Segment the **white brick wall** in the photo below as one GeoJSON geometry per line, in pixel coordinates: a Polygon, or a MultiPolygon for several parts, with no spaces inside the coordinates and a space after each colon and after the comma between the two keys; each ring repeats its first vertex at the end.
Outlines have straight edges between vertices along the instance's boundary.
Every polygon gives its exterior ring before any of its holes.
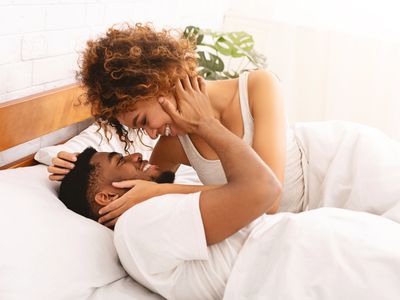
{"type": "MultiPolygon", "coordinates": [[[[15,99],[74,82],[77,65],[78,53],[84,46],[86,40],[97,35],[115,23],[130,22],[152,22],[158,27],[183,27],[190,24],[199,25],[203,27],[216,29],[221,28],[225,11],[229,8],[230,0],[213,1],[209,0],[198,1],[195,5],[185,0],[117,0],[113,1],[101,0],[0,0],[0,103],[15,99]]],[[[24,155],[33,149],[37,150],[46,138],[42,138],[24,146],[20,146],[5,153],[0,152],[0,166],[24,155]]],[[[65,136],[65,129],[57,140],[63,140],[65,136]]]]}

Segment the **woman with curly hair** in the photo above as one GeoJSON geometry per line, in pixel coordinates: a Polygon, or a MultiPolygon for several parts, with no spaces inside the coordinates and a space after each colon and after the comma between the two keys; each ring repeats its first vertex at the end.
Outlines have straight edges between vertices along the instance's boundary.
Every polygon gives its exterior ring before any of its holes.
{"type": "MultiPolygon", "coordinates": [[[[303,205],[304,191],[304,183],[300,149],[291,131],[287,129],[283,101],[278,81],[271,72],[259,70],[241,74],[239,78],[226,80],[207,81],[197,76],[196,56],[193,45],[186,39],[174,35],[172,31],[163,30],[159,31],[148,25],[138,24],[119,29],[111,27],[103,37],[87,42],[87,47],[84,53],[79,78],[86,92],[87,100],[91,105],[93,115],[102,126],[109,125],[115,128],[121,140],[127,145],[131,142],[123,125],[145,133],[153,139],[159,138],[150,158],[150,165],[156,165],[162,170],[176,171],[180,164],[192,165],[203,184],[226,184],[225,173],[216,154],[203,139],[195,134],[185,134],[173,121],[160,105],[160,101],[168,101],[176,107],[176,89],[191,86],[191,90],[186,88],[184,97],[197,97],[205,92],[211,103],[215,117],[230,131],[241,138],[252,147],[272,170],[284,187],[284,192],[270,206],[266,213],[275,213],[279,209],[285,211],[300,211],[303,205]]],[[[136,195],[133,188],[131,193],[127,193],[100,212],[105,214],[99,221],[112,225],[122,213],[134,204],[136,195]]],[[[59,180],[67,173],[76,154],[61,152],[49,168],[50,179],[59,180]]]]}

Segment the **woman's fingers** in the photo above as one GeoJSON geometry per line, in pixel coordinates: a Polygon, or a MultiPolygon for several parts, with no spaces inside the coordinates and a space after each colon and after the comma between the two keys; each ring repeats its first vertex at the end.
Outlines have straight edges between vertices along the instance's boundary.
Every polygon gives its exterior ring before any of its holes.
{"type": "Polygon", "coordinates": [[[65,175],[69,173],[69,171],[75,167],[75,166],[74,162],[78,159],[77,158],[78,153],[71,153],[64,151],[62,151],[57,154],[57,157],[52,158],[52,165],[47,168],[48,172],[52,174],[49,175],[49,179],[55,181],[60,181],[64,179],[65,175]]]}
{"type": "Polygon", "coordinates": [[[47,169],[49,173],[51,173],[48,178],[52,181],[61,181],[64,179],[65,175],[69,173],[70,171],[70,169],[63,168],[59,168],[54,166],[49,166],[47,169]]]}
{"type": "Polygon", "coordinates": [[[47,169],[49,173],[51,173],[59,175],[65,175],[69,173],[70,171],[70,169],[57,167],[55,166],[49,166],[47,169]]]}
{"type": "Polygon", "coordinates": [[[60,151],[57,155],[58,158],[72,162],[75,162],[77,159],[77,153],[72,153],[64,151],[60,151]]]}
{"type": "Polygon", "coordinates": [[[136,183],[137,185],[137,180],[127,180],[123,181],[117,182],[112,182],[112,185],[117,188],[131,188],[135,187],[136,183]]]}
{"type": "Polygon", "coordinates": [[[107,223],[103,224],[104,225],[107,227],[112,228],[114,227],[118,219],[119,218],[116,218],[107,223]]]}
{"type": "Polygon", "coordinates": [[[105,215],[100,217],[98,221],[98,222],[103,224],[106,223],[111,220],[115,218],[120,216],[124,211],[118,210],[114,210],[116,211],[112,211],[105,215]]]}
{"type": "Polygon", "coordinates": [[[103,215],[116,210],[120,208],[125,204],[125,200],[124,196],[121,196],[121,197],[113,201],[109,204],[101,208],[98,213],[101,215],[103,215]]]}
{"type": "Polygon", "coordinates": [[[57,175],[51,174],[50,176],[49,174],[49,179],[52,181],[61,181],[63,180],[65,176],[63,175],[57,175]]]}
{"type": "Polygon", "coordinates": [[[69,161],[67,161],[58,157],[54,157],[52,160],[53,167],[54,166],[70,169],[73,169],[75,165],[69,161]]]}

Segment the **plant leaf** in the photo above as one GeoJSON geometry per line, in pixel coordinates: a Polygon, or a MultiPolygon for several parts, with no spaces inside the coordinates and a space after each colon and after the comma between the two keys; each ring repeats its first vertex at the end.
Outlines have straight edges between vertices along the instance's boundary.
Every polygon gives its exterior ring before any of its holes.
{"type": "Polygon", "coordinates": [[[253,37],[249,34],[245,32],[232,32],[227,34],[227,36],[231,39],[232,43],[242,50],[247,52],[248,51],[252,50],[254,46],[254,42],[253,37]]]}
{"type": "Polygon", "coordinates": [[[196,45],[197,60],[199,65],[198,70],[199,75],[209,80],[225,79],[238,77],[244,70],[266,68],[266,57],[254,49],[254,41],[252,35],[245,32],[217,32],[206,29],[201,29],[195,26],[187,26],[183,35],[196,45]],[[223,59],[230,65],[225,65],[223,59]]]}
{"type": "Polygon", "coordinates": [[[224,35],[220,34],[216,41],[215,45],[218,51],[223,54],[228,56],[237,57],[241,57],[246,56],[248,52],[252,50],[254,46],[254,41],[251,35],[247,33],[243,32],[231,32],[224,35]]]}
{"type": "Polygon", "coordinates": [[[198,54],[198,61],[200,66],[206,69],[212,70],[218,72],[222,72],[224,69],[224,63],[221,58],[211,53],[202,51],[200,51],[196,54],[198,54]],[[207,54],[208,57],[206,57],[206,52],[207,54]]]}
{"type": "Polygon", "coordinates": [[[196,45],[201,45],[202,41],[203,41],[204,35],[200,29],[199,27],[193,26],[187,26],[184,31],[183,34],[184,37],[196,45]]]}

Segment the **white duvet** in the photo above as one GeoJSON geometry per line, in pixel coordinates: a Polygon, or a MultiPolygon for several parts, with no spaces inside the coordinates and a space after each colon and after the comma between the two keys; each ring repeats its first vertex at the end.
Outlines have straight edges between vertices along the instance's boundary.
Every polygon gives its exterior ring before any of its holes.
{"type": "Polygon", "coordinates": [[[339,121],[299,123],[295,125],[295,134],[304,151],[304,155],[306,190],[306,210],[322,207],[336,207],[368,212],[378,215],[383,215],[400,223],[400,142],[393,140],[377,129],[355,123],[339,121]]]}
{"type": "Polygon", "coordinates": [[[239,254],[227,283],[224,299],[244,299],[303,300],[353,300],[400,299],[400,224],[385,218],[366,213],[334,208],[322,208],[298,214],[286,213],[265,217],[263,222],[252,233],[239,254]]]}
{"type": "Polygon", "coordinates": [[[306,189],[306,207],[309,211],[298,214],[285,213],[277,215],[264,217],[264,222],[259,225],[249,238],[240,252],[229,279],[226,289],[224,299],[330,299],[334,300],[373,299],[400,299],[400,223],[400,143],[390,139],[379,131],[365,126],[344,122],[319,122],[317,123],[300,123],[295,126],[295,132],[304,154],[306,189]],[[325,208],[320,207],[337,207],[349,209],[325,208]]]}

